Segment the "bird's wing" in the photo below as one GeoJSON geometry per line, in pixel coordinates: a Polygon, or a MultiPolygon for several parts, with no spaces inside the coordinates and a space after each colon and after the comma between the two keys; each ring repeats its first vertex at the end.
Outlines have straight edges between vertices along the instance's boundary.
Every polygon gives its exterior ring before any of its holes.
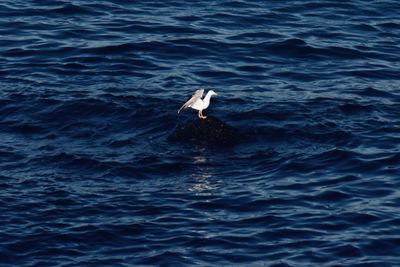
{"type": "Polygon", "coordinates": [[[188,107],[189,107],[195,103],[198,99],[201,99],[204,93],[204,89],[198,89],[200,90],[196,90],[196,91],[183,105],[179,110],[178,113],[182,112],[182,111],[188,107]]]}

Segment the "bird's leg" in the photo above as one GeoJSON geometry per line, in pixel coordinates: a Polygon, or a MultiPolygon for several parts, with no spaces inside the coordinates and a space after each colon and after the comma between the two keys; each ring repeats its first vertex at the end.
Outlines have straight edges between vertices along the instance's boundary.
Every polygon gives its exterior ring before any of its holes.
{"type": "Polygon", "coordinates": [[[202,110],[199,110],[198,115],[199,118],[201,119],[205,119],[205,118],[202,113],[202,110]]]}
{"type": "Polygon", "coordinates": [[[206,119],[207,117],[203,115],[202,110],[201,113],[201,117],[202,119],[206,119]]]}

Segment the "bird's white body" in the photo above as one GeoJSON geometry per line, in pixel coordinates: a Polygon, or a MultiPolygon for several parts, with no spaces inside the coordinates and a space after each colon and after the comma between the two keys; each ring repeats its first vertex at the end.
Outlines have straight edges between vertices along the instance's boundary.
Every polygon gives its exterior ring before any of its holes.
{"type": "Polygon", "coordinates": [[[189,107],[196,110],[202,110],[207,109],[210,103],[210,99],[214,92],[215,91],[210,90],[203,99],[199,98],[191,105],[189,107]]]}
{"type": "Polygon", "coordinates": [[[189,107],[193,109],[197,110],[200,112],[198,114],[199,118],[205,119],[207,117],[202,114],[203,110],[208,108],[209,104],[210,104],[210,100],[212,96],[217,95],[213,90],[209,90],[206,95],[202,100],[202,98],[204,91],[204,89],[199,89],[192,95],[186,103],[182,106],[178,112],[179,113],[185,109],[189,107]]]}

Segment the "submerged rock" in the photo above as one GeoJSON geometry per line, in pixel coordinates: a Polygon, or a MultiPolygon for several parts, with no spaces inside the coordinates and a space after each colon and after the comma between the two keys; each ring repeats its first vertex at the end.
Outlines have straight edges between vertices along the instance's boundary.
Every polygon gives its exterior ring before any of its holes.
{"type": "Polygon", "coordinates": [[[182,126],[178,126],[172,134],[168,138],[168,140],[173,141],[183,142],[190,143],[195,143],[212,144],[221,145],[234,144],[238,143],[241,139],[241,135],[238,130],[226,124],[220,120],[214,117],[209,116],[205,119],[199,119],[189,122],[182,126]]]}

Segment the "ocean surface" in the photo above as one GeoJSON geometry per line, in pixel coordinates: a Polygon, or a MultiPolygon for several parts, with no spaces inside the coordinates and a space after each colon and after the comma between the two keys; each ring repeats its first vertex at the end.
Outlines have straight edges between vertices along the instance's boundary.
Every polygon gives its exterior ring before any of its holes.
{"type": "Polygon", "coordinates": [[[0,266],[319,266],[400,266],[400,2],[396,0],[258,1],[225,0],[205,1],[167,0],[163,1],[1,0],[0,5],[0,266]],[[166,139],[177,127],[198,118],[195,111],[187,110],[178,116],[177,111],[189,96],[200,87],[217,92],[205,114],[216,117],[240,131],[246,138],[236,145],[224,145],[171,142],[166,139]]]}

